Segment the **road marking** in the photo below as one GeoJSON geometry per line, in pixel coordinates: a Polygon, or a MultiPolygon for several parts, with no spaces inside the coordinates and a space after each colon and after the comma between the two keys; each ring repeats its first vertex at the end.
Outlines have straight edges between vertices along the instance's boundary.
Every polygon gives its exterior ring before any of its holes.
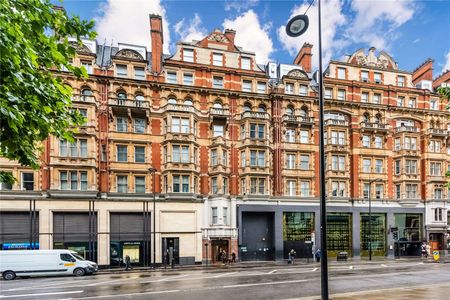
{"type": "Polygon", "coordinates": [[[277,272],[279,270],[273,270],[269,272],[268,273],[268,274],[272,274],[277,272]]]}
{"type": "Polygon", "coordinates": [[[60,292],[46,293],[30,294],[12,295],[0,295],[0,298],[8,298],[25,297],[30,297],[41,296],[54,295],[71,294],[82,293],[83,291],[84,290],[80,290],[78,291],[74,291],[60,292]]]}
{"type": "Polygon", "coordinates": [[[102,281],[89,284],[86,286],[94,286],[106,284],[110,284],[111,283],[124,281],[133,280],[137,279],[137,277],[132,277],[130,278],[125,278],[110,280],[106,281],[102,281]]]}
{"type": "Polygon", "coordinates": [[[154,291],[138,293],[121,294],[109,295],[93,296],[87,297],[75,298],[72,300],[79,299],[91,299],[110,298],[125,297],[134,296],[147,295],[158,294],[171,293],[180,292],[180,290],[165,290],[163,291],[154,291]]]}
{"type": "Polygon", "coordinates": [[[189,274],[185,274],[187,275],[180,275],[164,278],[156,280],[144,281],[139,282],[142,284],[146,283],[163,282],[171,280],[178,280],[180,278],[186,277],[191,275],[189,274]]]}
{"type": "Polygon", "coordinates": [[[352,271],[353,267],[354,266],[349,266],[349,270],[350,268],[352,271]]]}
{"type": "Polygon", "coordinates": [[[387,265],[383,264],[380,265],[383,267],[389,267],[387,265]]]}
{"type": "Polygon", "coordinates": [[[231,288],[246,287],[257,286],[266,285],[270,285],[287,284],[303,282],[307,282],[309,280],[291,280],[289,281],[282,281],[272,282],[260,283],[242,284],[231,285],[223,286],[223,288],[231,288]]]}
{"type": "Polygon", "coordinates": [[[314,268],[313,270],[312,268],[312,272],[314,272],[318,270],[318,268],[314,268]]]}
{"type": "MultiPolygon", "coordinates": [[[[218,278],[234,274],[239,273],[237,272],[227,272],[229,273],[224,273],[211,277],[213,278],[218,278]]],[[[209,278],[210,278],[210,277],[206,277],[209,278]]]]}

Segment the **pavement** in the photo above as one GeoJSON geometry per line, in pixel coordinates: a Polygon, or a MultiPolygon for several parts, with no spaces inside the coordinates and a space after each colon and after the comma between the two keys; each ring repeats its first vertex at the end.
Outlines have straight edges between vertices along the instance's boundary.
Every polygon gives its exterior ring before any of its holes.
{"type": "MultiPolygon", "coordinates": [[[[181,299],[186,300],[217,299],[231,300],[280,299],[320,299],[320,265],[316,263],[299,263],[292,265],[282,264],[280,261],[260,264],[239,264],[229,267],[211,267],[207,269],[176,269],[128,272],[110,272],[84,277],[55,277],[20,279],[12,281],[0,281],[0,299],[153,299],[164,300],[181,299]]],[[[400,261],[388,260],[337,262],[329,262],[329,288],[331,299],[387,299],[386,294],[391,299],[449,299],[450,277],[450,269],[448,264],[427,263],[417,259],[400,261]]]]}

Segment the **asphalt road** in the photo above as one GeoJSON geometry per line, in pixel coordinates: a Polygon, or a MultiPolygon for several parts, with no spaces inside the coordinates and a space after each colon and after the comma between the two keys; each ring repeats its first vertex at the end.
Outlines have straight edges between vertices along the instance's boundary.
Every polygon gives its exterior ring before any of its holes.
{"type": "MultiPolygon", "coordinates": [[[[12,281],[0,281],[0,299],[124,299],[128,298],[139,299],[184,299],[188,300],[215,299],[288,299],[316,296],[320,295],[320,269],[318,263],[308,265],[278,266],[243,269],[209,270],[174,270],[111,274],[102,274],[80,278],[72,277],[55,277],[19,279],[12,281]]],[[[410,290],[426,285],[450,285],[450,264],[423,263],[419,261],[405,261],[401,262],[387,261],[388,262],[362,263],[346,263],[329,266],[330,284],[330,294],[338,296],[354,293],[358,295],[353,299],[362,299],[361,292],[379,292],[384,289],[410,290]]]]}

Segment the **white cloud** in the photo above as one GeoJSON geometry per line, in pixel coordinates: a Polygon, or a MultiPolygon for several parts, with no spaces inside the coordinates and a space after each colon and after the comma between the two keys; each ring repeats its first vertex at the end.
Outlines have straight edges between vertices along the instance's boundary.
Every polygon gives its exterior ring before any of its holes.
{"type": "Polygon", "coordinates": [[[225,19],[222,26],[226,29],[232,29],[236,30],[235,45],[243,47],[244,50],[255,52],[257,63],[266,63],[273,51],[273,43],[270,37],[269,31],[272,24],[261,25],[257,14],[252,10],[248,10],[248,11],[238,16],[234,20],[225,19]]]}
{"type": "Polygon", "coordinates": [[[163,51],[168,54],[169,50],[170,39],[169,30],[169,24],[166,17],[164,7],[161,5],[160,0],[135,0],[131,1],[117,0],[108,0],[101,8],[100,15],[95,18],[99,41],[106,39],[108,44],[113,40],[115,44],[119,42],[146,46],[150,51],[151,45],[149,14],[158,14],[162,16],[163,22],[163,31],[164,47],[163,51]]]}
{"type": "Polygon", "coordinates": [[[399,35],[395,30],[411,19],[418,7],[413,1],[403,0],[394,0],[372,1],[357,0],[352,2],[351,7],[357,14],[350,27],[349,25],[346,36],[356,42],[361,42],[380,49],[388,49],[390,41],[395,40],[399,35]]]}
{"type": "Polygon", "coordinates": [[[443,68],[442,72],[445,72],[446,70],[450,70],[450,50],[446,55],[446,62],[443,68]]]}
{"type": "Polygon", "coordinates": [[[200,40],[205,37],[208,33],[206,29],[201,25],[202,22],[197,12],[194,16],[194,18],[190,20],[189,24],[186,24],[184,17],[181,21],[180,21],[175,24],[174,29],[176,33],[180,36],[181,41],[185,41],[190,42],[193,40],[200,40]]]}
{"type": "MultiPolygon", "coordinates": [[[[336,55],[340,49],[346,46],[347,42],[337,38],[337,30],[346,23],[346,18],[342,12],[342,3],[338,0],[326,0],[322,2],[322,41],[323,63],[325,66],[332,57],[332,55],[336,55]]],[[[299,50],[305,42],[313,44],[313,55],[312,62],[314,67],[318,67],[318,13],[317,2],[310,7],[307,13],[309,20],[309,28],[304,34],[299,37],[294,38],[287,35],[285,31],[285,25],[278,27],[278,38],[282,43],[284,48],[293,56],[297,54],[299,50]]],[[[310,4],[306,3],[299,6],[295,6],[291,12],[289,19],[296,15],[303,14],[309,5],[310,4]]]]}
{"type": "Polygon", "coordinates": [[[235,10],[240,13],[242,11],[248,10],[250,8],[258,4],[259,0],[242,0],[238,1],[226,1],[225,5],[225,9],[226,11],[235,10]]]}

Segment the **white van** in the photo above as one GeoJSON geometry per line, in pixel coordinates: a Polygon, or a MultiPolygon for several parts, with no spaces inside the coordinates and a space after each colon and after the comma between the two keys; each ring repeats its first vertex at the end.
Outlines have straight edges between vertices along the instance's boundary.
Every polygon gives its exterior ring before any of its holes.
{"type": "Polygon", "coordinates": [[[8,250],[4,251],[0,251],[0,272],[5,280],[12,280],[17,276],[41,276],[64,275],[68,275],[83,276],[87,274],[92,274],[98,271],[98,267],[96,263],[86,260],[75,252],[68,250],[8,250]]]}

